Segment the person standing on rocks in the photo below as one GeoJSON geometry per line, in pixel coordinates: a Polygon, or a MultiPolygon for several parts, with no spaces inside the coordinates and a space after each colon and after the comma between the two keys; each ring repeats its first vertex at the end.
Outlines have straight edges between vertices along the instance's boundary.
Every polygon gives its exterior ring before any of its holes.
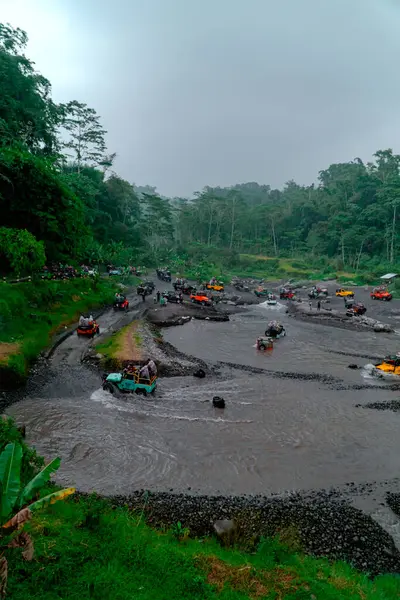
{"type": "Polygon", "coordinates": [[[146,364],[140,369],[139,374],[140,381],[141,380],[150,381],[150,376],[149,369],[147,364],[146,364]]]}
{"type": "Polygon", "coordinates": [[[155,363],[152,359],[148,359],[147,364],[148,369],[151,377],[155,377],[157,374],[157,368],[155,363]]]}
{"type": "Polygon", "coordinates": [[[157,303],[160,303],[160,298],[161,294],[159,290],[158,289],[156,294],[157,298],[157,303]]]}
{"type": "Polygon", "coordinates": [[[312,310],[312,303],[310,300],[309,304],[309,308],[311,312],[312,310]]]}
{"type": "Polygon", "coordinates": [[[321,309],[321,302],[319,299],[317,305],[317,310],[320,311],[321,309]]]}

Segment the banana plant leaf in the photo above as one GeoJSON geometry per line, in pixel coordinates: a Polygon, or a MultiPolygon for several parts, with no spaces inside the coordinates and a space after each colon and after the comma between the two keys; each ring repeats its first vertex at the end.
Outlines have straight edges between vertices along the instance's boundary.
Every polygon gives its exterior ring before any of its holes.
{"type": "Polygon", "coordinates": [[[34,553],[34,548],[33,541],[29,534],[23,531],[11,540],[7,547],[14,548],[23,548],[22,556],[25,560],[30,561],[33,559],[34,553]]]}
{"type": "Polygon", "coordinates": [[[5,597],[7,585],[8,575],[8,564],[7,560],[4,556],[0,556],[0,597],[3,598],[5,597]]]}
{"type": "Polygon", "coordinates": [[[8,521],[2,526],[5,529],[15,530],[16,529],[21,529],[27,521],[31,519],[32,514],[29,508],[24,508],[17,513],[8,521]]]}
{"type": "Polygon", "coordinates": [[[1,493],[0,516],[3,518],[7,517],[12,511],[14,507],[18,497],[20,489],[20,472],[22,456],[22,448],[19,444],[13,443],[8,444],[0,455],[0,469],[1,493]]]}
{"type": "Polygon", "coordinates": [[[72,488],[67,488],[50,494],[34,502],[28,506],[29,511],[34,511],[40,509],[64,499],[71,495],[75,493],[75,488],[71,487],[72,488]]]}
{"type": "Polygon", "coordinates": [[[18,504],[20,508],[27,503],[44,484],[48,482],[52,473],[58,470],[62,460],[58,457],[53,460],[36,475],[26,486],[22,492],[18,504]]]}

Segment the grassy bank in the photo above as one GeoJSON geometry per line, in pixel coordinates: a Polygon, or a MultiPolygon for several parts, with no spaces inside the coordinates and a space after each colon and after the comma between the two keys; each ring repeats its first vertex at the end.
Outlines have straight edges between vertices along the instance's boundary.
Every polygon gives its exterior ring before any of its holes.
{"type": "Polygon", "coordinates": [[[125,327],[116,332],[104,341],[96,345],[96,352],[103,355],[102,366],[107,369],[121,369],[125,361],[139,362],[143,360],[142,336],[141,331],[141,321],[135,320],[125,327]]]}
{"type": "Polygon", "coordinates": [[[48,344],[53,336],[75,322],[81,313],[98,308],[112,302],[116,284],[114,280],[102,279],[75,279],[64,281],[35,281],[17,284],[0,283],[0,384],[9,384],[23,382],[31,363],[48,344]]]}
{"type": "MultiPolygon", "coordinates": [[[[25,560],[22,553],[23,549],[6,546],[7,538],[2,539],[2,553],[8,561],[8,597],[17,600],[35,599],[46,600],[68,599],[73,600],[97,599],[102,600],[204,600],[216,598],[223,600],[253,600],[258,599],[285,600],[392,600],[400,595],[400,579],[390,575],[382,575],[372,580],[344,563],[336,563],[303,555],[296,535],[287,535],[283,538],[264,538],[249,554],[240,548],[240,540],[236,540],[236,546],[222,547],[215,538],[192,538],[184,523],[178,522],[169,530],[157,530],[145,524],[146,496],[141,510],[133,511],[124,506],[115,507],[111,501],[94,495],[73,497],[33,513],[32,520],[25,525],[24,532],[32,536],[34,551],[33,560],[25,560]]],[[[19,442],[23,448],[23,466],[21,476],[24,485],[43,462],[23,441],[22,437],[11,422],[0,421],[0,453],[9,441],[19,442]]],[[[46,486],[39,495],[44,496],[55,488],[46,486]]]]}
{"type": "Polygon", "coordinates": [[[205,280],[214,275],[227,282],[234,276],[278,280],[282,279],[309,280],[321,280],[336,279],[343,283],[351,282],[357,285],[372,284],[377,284],[381,275],[390,271],[396,272],[396,265],[376,264],[372,261],[368,264],[361,264],[358,270],[348,268],[344,269],[340,260],[313,256],[294,258],[269,256],[237,253],[229,255],[216,248],[209,248],[205,246],[198,246],[185,257],[181,258],[177,257],[172,261],[173,270],[188,278],[205,280]]]}
{"type": "Polygon", "coordinates": [[[123,508],[113,509],[108,502],[94,496],[89,498],[57,504],[36,517],[27,528],[35,542],[35,558],[33,562],[26,563],[16,550],[9,559],[9,595],[15,600],[35,599],[50,600],[61,598],[80,600],[88,598],[107,600],[143,600],[200,599],[240,600],[256,598],[298,600],[314,598],[326,600],[340,599],[387,600],[396,598],[400,592],[400,581],[392,576],[381,576],[372,581],[343,563],[331,564],[325,560],[305,556],[275,539],[263,539],[254,554],[246,554],[237,549],[222,548],[214,539],[188,539],[189,532],[179,523],[169,532],[155,531],[145,524],[142,517],[123,508]]]}

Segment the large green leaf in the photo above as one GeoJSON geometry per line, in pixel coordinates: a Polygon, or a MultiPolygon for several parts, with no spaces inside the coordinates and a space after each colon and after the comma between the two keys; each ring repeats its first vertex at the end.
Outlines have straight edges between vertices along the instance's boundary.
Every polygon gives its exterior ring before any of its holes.
{"type": "Polygon", "coordinates": [[[12,511],[19,495],[20,487],[20,472],[22,456],[22,448],[19,444],[13,443],[9,443],[0,455],[0,478],[2,486],[1,492],[0,516],[3,518],[7,517],[12,511]]]}
{"type": "Polygon", "coordinates": [[[27,508],[32,511],[40,509],[64,499],[69,496],[75,493],[75,488],[67,488],[62,490],[52,493],[44,497],[29,505],[27,508]]]}
{"type": "Polygon", "coordinates": [[[21,507],[28,502],[43,485],[49,481],[50,477],[53,472],[57,471],[61,463],[61,459],[58,457],[53,460],[36,475],[26,486],[22,492],[19,502],[19,506],[21,507]]]}

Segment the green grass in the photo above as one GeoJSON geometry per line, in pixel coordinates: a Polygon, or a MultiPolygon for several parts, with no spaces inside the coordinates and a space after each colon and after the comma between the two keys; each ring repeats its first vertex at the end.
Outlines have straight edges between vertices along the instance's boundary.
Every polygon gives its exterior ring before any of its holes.
{"type": "MultiPolygon", "coordinates": [[[[33,538],[35,553],[32,562],[23,561],[21,548],[2,547],[2,551],[8,560],[8,584],[7,597],[13,600],[189,600],[312,600],[391,600],[400,597],[400,579],[390,575],[380,576],[372,580],[344,563],[334,563],[302,554],[295,530],[288,530],[278,538],[264,538],[250,555],[237,547],[224,548],[213,538],[190,539],[185,523],[178,523],[169,531],[156,530],[145,523],[146,495],[142,510],[134,512],[125,507],[115,508],[110,500],[92,495],[73,497],[36,513],[24,529],[33,538]]],[[[32,476],[34,468],[40,468],[42,461],[24,442],[12,421],[0,420],[0,453],[9,441],[18,441],[23,447],[22,483],[26,483],[32,476]]],[[[42,496],[54,490],[50,485],[41,491],[42,496]]]]}
{"type": "Polygon", "coordinates": [[[140,330],[142,322],[137,320],[130,323],[101,342],[96,345],[96,352],[103,355],[102,364],[103,368],[120,370],[123,366],[124,361],[140,361],[142,358],[142,349],[143,342],[140,330]]]}
{"type": "Polygon", "coordinates": [[[180,539],[178,533],[156,531],[145,524],[142,517],[125,508],[113,509],[106,500],[93,496],[54,505],[33,519],[27,528],[34,538],[35,560],[29,563],[22,560],[19,550],[8,550],[9,570],[9,597],[15,600],[37,599],[44,600],[68,599],[73,600],[95,599],[102,600],[203,600],[217,598],[221,600],[241,600],[255,598],[295,600],[308,600],[314,597],[322,600],[392,600],[400,595],[400,580],[390,576],[381,576],[372,581],[344,563],[331,564],[326,560],[313,558],[291,550],[276,539],[263,539],[254,554],[246,554],[237,549],[222,548],[215,539],[180,539]]]}
{"type": "Polygon", "coordinates": [[[35,281],[13,285],[0,282],[0,380],[12,383],[22,382],[26,376],[31,363],[48,344],[54,335],[76,321],[80,314],[112,302],[116,281],[105,279],[78,279],[67,281],[35,281]]]}

